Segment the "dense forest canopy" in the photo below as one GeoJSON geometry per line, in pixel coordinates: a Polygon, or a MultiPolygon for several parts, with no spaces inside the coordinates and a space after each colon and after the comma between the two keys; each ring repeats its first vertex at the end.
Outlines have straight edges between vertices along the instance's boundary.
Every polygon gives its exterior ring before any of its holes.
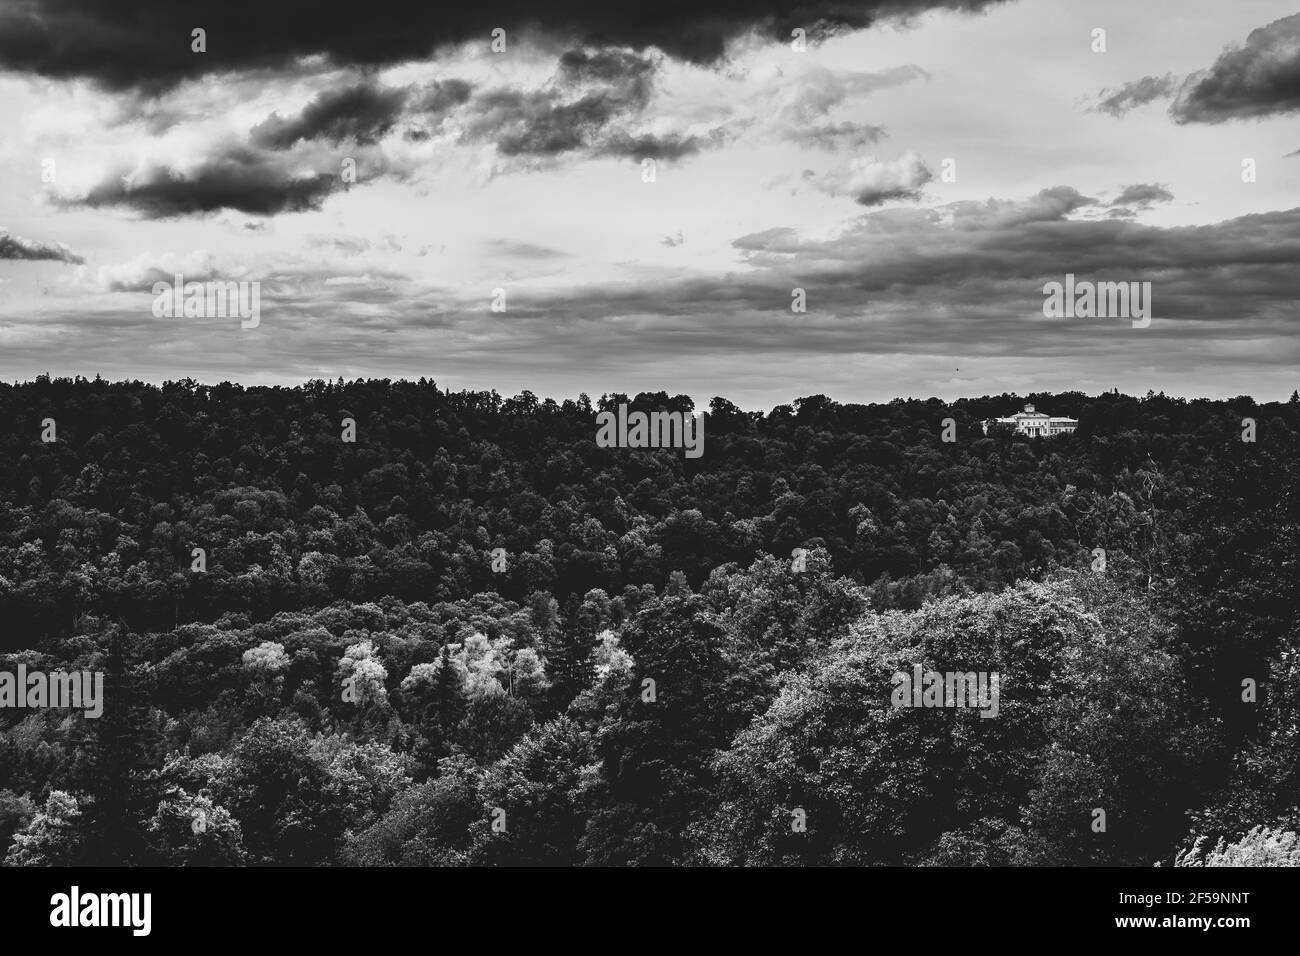
{"type": "Polygon", "coordinates": [[[1198,838],[1235,840],[1255,828],[1300,825],[1300,560],[1300,395],[1285,404],[1066,393],[849,405],[816,394],[762,413],[660,393],[567,400],[439,390],[432,381],[313,381],[300,388],[42,379],[0,389],[0,670],[97,670],[107,675],[104,717],[88,720],[77,710],[0,708],[0,850],[7,863],[696,864],[769,863],[1001,864],[1170,862],[1198,838]],[[995,721],[967,712],[890,710],[890,674],[916,665],[1002,672],[1003,708],[995,721]],[[623,403],[644,411],[706,411],[704,452],[596,447],[595,414],[623,403]],[[1080,420],[1074,434],[1032,439],[979,425],[1024,405],[1080,420]]]}

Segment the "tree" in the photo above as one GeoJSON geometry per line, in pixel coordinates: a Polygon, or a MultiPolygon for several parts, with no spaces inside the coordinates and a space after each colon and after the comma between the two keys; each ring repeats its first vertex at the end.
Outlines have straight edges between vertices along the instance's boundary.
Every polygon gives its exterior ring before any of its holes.
{"type": "Polygon", "coordinates": [[[400,686],[414,720],[418,735],[415,753],[418,768],[424,776],[435,771],[438,760],[449,755],[454,732],[465,716],[464,674],[452,657],[448,645],[443,645],[437,662],[415,665],[400,686]]]}
{"type": "Polygon", "coordinates": [[[36,813],[36,808],[31,799],[24,795],[19,795],[8,789],[0,791],[0,848],[8,848],[15,832],[26,827],[36,813]]]}
{"type": "Polygon", "coordinates": [[[1245,866],[1300,867],[1300,836],[1292,832],[1257,826],[1239,840],[1230,844],[1221,839],[1209,853],[1204,853],[1202,849],[1204,838],[1197,839],[1191,849],[1178,854],[1174,865],[1181,867],[1241,867],[1245,866]]]}
{"type": "Polygon", "coordinates": [[[505,810],[505,830],[494,830],[491,818],[476,820],[471,827],[472,842],[471,859],[474,864],[566,866],[581,863],[584,856],[579,846],[587,820],[584,794],[586,781],[595,768],[590,734],[573,721],[562,716],[533,730],[484,773],[479,790],[483,806],[505,810]]]}
{"type": "Polygon", "coordinates": [[[942,599],[912,613],[870,614],[809,671],[791,676],[773,706],[717,759],[719,807],[708,824],[697,828],[706,861],[753,864],[913,864],[930,858],[1009,859],[1016,863],[1152,862],[1181,823],[1170,808],[1189,798],[1197,748],[1179,726],[1180,677],[1172,659],[1158,648],[1164,634],[1135,597],[1102,580],[1076,575],[1044,584],[1025,583],[996,595],[942,599]],[[999,674],[1000,697],[995,717],[966,708],[895,706],[896,674],[914,675],[917,665],[925,672],[999,674]],[[1090,831],[1095,807],[1103,808],[1122,839],[1090,831]]]}
{"type": "Polygon", "coordinates": [[[82,719],[78,747],[83,758],[76,774],[77,785],[87,795],[81,805],[87,830],[97,836],[85,845],[89,865],[127,865],[148,862],[149,851],[142,821],[158,797],[149,779],[158,746],[158,731],[149,714],[148,695],[139,667],[127,662],[128,643],[124,625],[110,629],[104,661],[103,714],[97,719],[82,719]]]}
{"type": "Polygon", "coordinates": [[[158,856],[168,866],[233,866],[245,862],[241,826],[225,808],[214,804],[206,797],[190,795],[180,788],[162,800],[147,826],[158,856]]]}
{"type": "Polygon", "coordinates": [[[338,737],[311,736],[302,721],[262,718],[255,722],[234,749],[234,762],[229,776],[214,786],[212,800],[228,808],[240,823],[251,862],[317,865],[332,860],[347,830],[370,825],[407,781],[405,761],[385,746],[377,743],[357,744],[338,737]]]}
{"type": "Polygon", "coordinates": [[[42,809],[35,814],[27,825],[19,829],[5,858],[5,866],[57,866],[84,865],[87,855],[84,848],[88,838],[85,821],[78,800],[70,794],[57,790],[51,792],[42,809]]]}
{"type": "Polygon", "coordinates": [[[713,749],[725,743],[735,726],[737,712],[726,694],[732,673],[723,655],[724,635],[702,596],[668,597],[646,605],[624,631],[622,643],[633,660],[631,675],[598,732],[596,752],[601,761],[599,779],[593,782],[593,794],[601,809],[593,814],[582,842],[589,863],[662,865],[682,859],[687,851],[686,827],[710,802],[711,773],[708,762],[713,749]]]}

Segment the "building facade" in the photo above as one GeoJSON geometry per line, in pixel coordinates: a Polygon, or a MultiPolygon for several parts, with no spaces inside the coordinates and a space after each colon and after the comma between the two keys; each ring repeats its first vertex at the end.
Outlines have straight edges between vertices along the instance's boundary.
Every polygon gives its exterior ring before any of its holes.
{"type": "Polygon", "coordinates": [[[983,430],[986,435],[991,425],[998,424],[1014,426],[1019,434],[1035,437],[1047,437],[1074,432],[1078,425],[1078,420],[1065,417],[1052,417],[1037,411],[1032,404],[1027,404],[1022,412],[1009,417],[991,419],[983,421],[983,430]]]}

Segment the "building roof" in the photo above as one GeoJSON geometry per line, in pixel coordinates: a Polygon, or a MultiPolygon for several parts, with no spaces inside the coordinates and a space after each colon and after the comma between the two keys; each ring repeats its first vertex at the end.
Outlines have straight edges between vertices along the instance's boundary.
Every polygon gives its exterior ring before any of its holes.
{"type": "Polygon", "coordinates": [[[1025,424],[1078,424],[1078,420],[1073,418],[1053,416],[1037,411],[1033,404],[1026,404],[1023,410],[1008,417],[1004,417],[990,420],[1002,423],[1009,423],[1018,425],[1025,424]]]}

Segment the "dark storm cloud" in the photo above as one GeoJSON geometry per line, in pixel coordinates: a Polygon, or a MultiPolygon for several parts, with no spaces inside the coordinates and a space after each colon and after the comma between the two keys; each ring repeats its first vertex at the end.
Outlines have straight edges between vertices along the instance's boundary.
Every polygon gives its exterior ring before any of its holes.
{"type": "MultiPolygon", "coordinates": [[[[630,126],[651,100],[656,60],[622,51],[569,50],[559,57],[554,76],[539,90],[501,88],[476,92],[470,83],[455,78],[398,89],[354,80],[320,93],[299,111],[286,117],[274,113],[250,129],[247,142],[222,144],[197,169],[175,168],[163,162],[141,172],[113,169],[87,194],[60,199],[63,206],[124,207],[152,219],[209,214],[226,208],[260,216],[319,209],[327,196],[340,187],[335,158],[329,161],[330,172],[306,176],[300,171],[323,162],[309,145],[350,141],[369,148],[400,125],[407,139],[428,139],[454,116],[460,143],[490,143],[504,157],[551,157],[575,151],[594,156],[676,159],[720,142],[720,135],[646,134],[630,126]]],[[[369,178],[404,176],[403,164],[374,157],[368,163],[369,178]]]]}
{"type": "Polygon", "coordinates": [[[475,101],[488,112],[474,118],[467,140],[495,138],[498,151],[504,156],[531,155],[548,156],[571,151],[587,146],[615,116],[624,111],[639,109],[636,105],[620,102],[619,98],[605,93],[590,93],[571,103],[555,102],[552,94],[545,92],[498,91],[475,101]]]}
{"type": "Polygon", "coordinates": [[[60,243],[51,244],[28,239],[11,234],[8,230],[0,228],[0,260],[56,261],[74,264],[84,263],[84,259],[60,243]]]}
{"type": "Polygon", "coordinates": [[[642,100],[648,99],[655,63],[651,59],[620,50],[588,50],[575,49],[564,52],[560,57],[557,70],[560,81],[572,84],[595,83],[612,84],[627,89],[633,97],[638,90],[642,100]]]}
{"type": "Polygon", "coordinates": [[[1104,89],[1095,109],[1118,116],[1135,107],[1159,98],[1174,96],[1169,112],[1176,122],[1216,124],[1232,120],[1281,115],[1300,111],[1300,13],[1275,21],[1250,33],[1244,45],[1226,49],[1208,69],[1193,73],[1179,83],[1173,75],[1158,77],[1147,76],[1113,91],[1104,89]]]}
{"type": "Polygon", "coordinates": [[[595,155],[618,156],[640,159],[672,160],[697,153],[709,145],[718,145],[725,137],[721,130],[707,137],[673,134],[659,136],[648,134],[635,135],[624,132],[613,133],[593,146],[595,155]]]}
{"type": "MultiPolygon", "coordinates": [[[[872,188],[861,191],[855,196],[855,201],[860,205],[868,207],[880,206],[890,201],[906,199],[911,200],[919,199],[921,195],[920,189],[899,186],[886,188],[872,188]]],[[[927,181],[933,177],[928,176],[927,181]]]]}
{"type": "MultiPolygon", "coordinates": [[[[933,210],[899,209],[863,217],[852,230],[831,240],[804,240],[792,230],[777,229],[742,237],[733,243],[760,272],[799,282],[829,310],[860,311],[863,301],[906,300],[914,294],[928,301],[979,302],[972,290],[987,288],[988,304],[999,310],[1041,306],[1040,283],[1068,272],[1099,279],[1153,280],[1160,317],[1191,320],[1281,316],[1300,293],[1300,209],[1241,217],[1210,225],[1162,228],[1115,220],[1066,218],[1064,212],[1096,204],[1070,187],[1057,187],[1026,200],[959,203],[933,210]]],[[[765,295],[750,295],[751,307],[781,308],[789,306],[765,295]]]]}
{"type": "Polygon", "coordinates": [[[417,113],[440,116],[467,102],[472,94],[473,85],[461,79],[448,79],[435,82],[418,94],[412,102],[412,110],[417,113]]]}
{"type": "Polygon", "coordinates": [[[1133,184],[1125,187],[1117,198],[1110,203],[1111,207],[1133,206],[1139,209],[1145,209],[1155,203],[1172,201],[1175,197],[1168,189],[1159,184],[1133,184]]]}
{"type": "Polygon", "coordinates": [[[503,157],[551,157],[580,150],[594,156],[622,156],[638,158],[676,159],[722,141],[720,130],[709,136],[640,133],[627,127],[647,107],[653,94],[656,60],[622,51],[570,50],[561,55],[554,77],[544,88],[536,90],[496,89],[477,94],[467,104],[461,142],[492,142],[503,157]]]}
{"type": "Polygon", "coordinates": [[[1128,83],[1114,91],[1107,89],[1102,91],[1101,97],[1095,109],[1117,117],[1135,108],[1155,100],[1171,96],[1177,88],[1178,80],[1172,73],[1162,77],[1146,76],[1139,80],[1128,83]]]}
{"type": "Polygon", "coordinates": [[[466,81],[454,78],[434,82],[424,87],[413,87],[403,91],[403,102],[396,112],[404,115],[394,115],[391,122],[381,132],[387,132],[391,125],[400,120],[408,127],[403,134],[404,139],[411,142],[427,140],[440,131],[446,118],[470,100],[475,86],[466,81]]]}
{"type": "Polygon", "coordinates": [[[1178,122],[1219,123],[1229,120],[1276,115],[1300,111],[1300,14],[1295,14],[1252,31],[1243,47],[1226,50],[1208,70],[1189,76],[1170,110],[1178,122]]]}
{"type": "Polygon", "coordinates": [[[321,93],[296,116],[286,119],[275,114],[251,130],[250,136],[254,145],[274,150],[288,149],[301,140],[324,140],[337,144],[348,138],[362,145],[372,144],[390,130],[400,117],[409,94],[407,90],[381,88],[368,82],[321,93]]]}
{"type": "Polygon", "coordinates": [[[882,17],[906,16],[937,8],[978,11],[1000,0],[779,0],[757,5],[750,0],[702,0],[619,4],[566,0],[542,6],[523,0],[490,3],[412,4],[407,0],[375,0],[336,14],[304,2],[269,3],[264,0],[113,0],[21,0],[0,6],[0,67],[60,78],[86,77],[112,88],[165,88],[181,80],[209,73],[280,66],[317,53],[337,64],[372,66],[425,58],[437,45],[476,39],[488,44],[492,29],[502,27],[512,36],[535,28],[576,44],[661,48],[672,56],[705,63],[719,59],[728,40],[754,28],[775,40],[788,40],[793,27],[806,27],[814,37],[841,27],[864,27],[882,17]],[[191,53],[191,31],[198,26],[207,31],[206,53],[191,53]]]}
{"type": "Polygon", "coordinates": [[[319,209],[325,198],[341,185],[338,174],[294,175],[278,164],[244,147],[232,147],[189,172],[182,173],[164,166],[153,166],[133,176],[110,175],[83,196],[59,200],[63,205],[129,209],[150,220],[211,213],[228,209],[255,215],[263,215],[319,209]]]}

